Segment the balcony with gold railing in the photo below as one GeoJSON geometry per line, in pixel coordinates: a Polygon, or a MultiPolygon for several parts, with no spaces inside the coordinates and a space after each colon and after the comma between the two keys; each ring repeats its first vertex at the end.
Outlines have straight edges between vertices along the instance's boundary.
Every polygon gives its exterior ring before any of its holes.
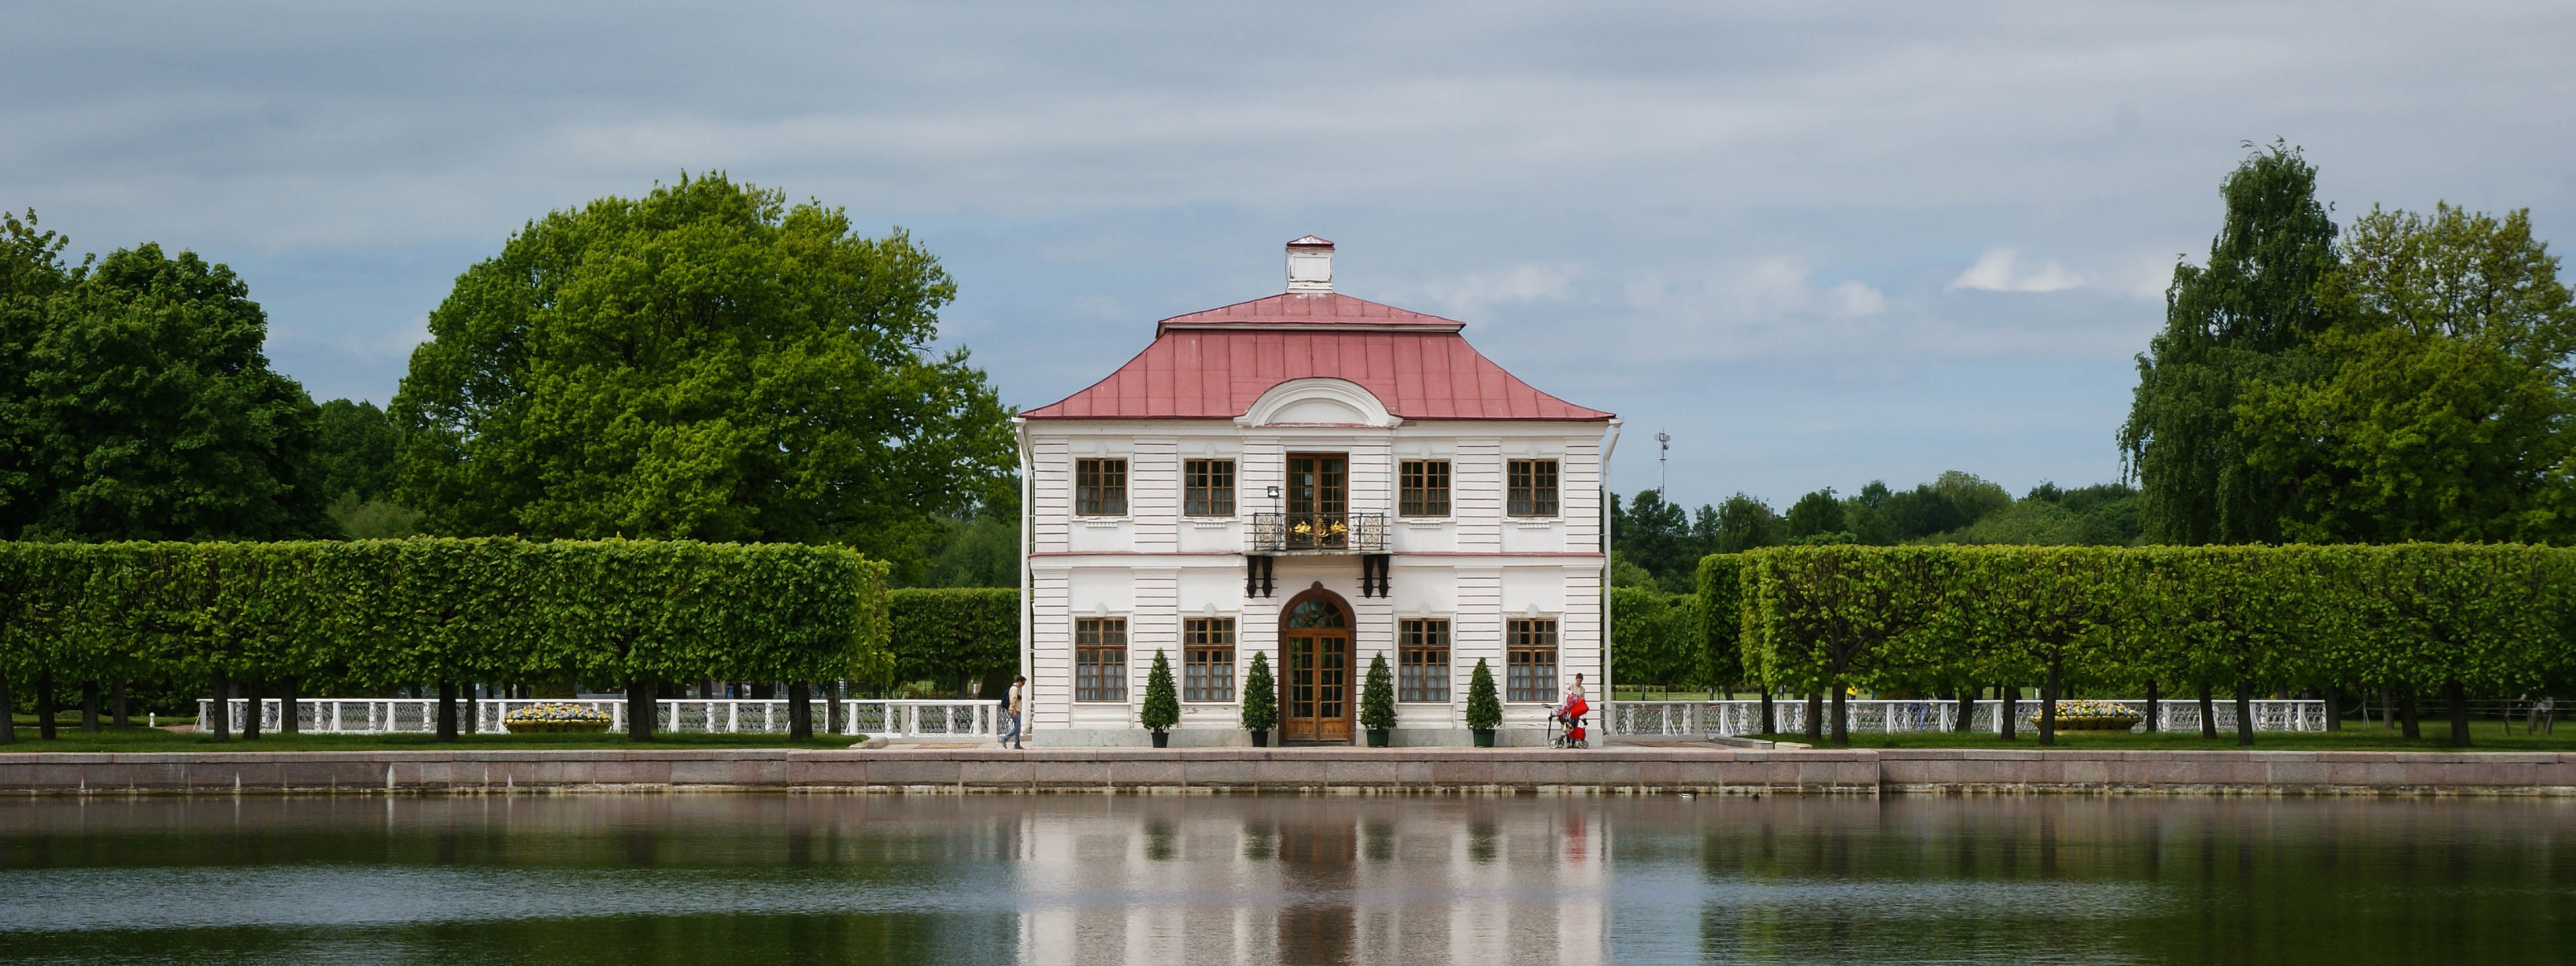
{"type": "Polygon", "coordinates": [[[1384,554],[1386,550],[1388,529],[1385,515],[1377,513],[1292,513],[1252,513],[1249,553],[1275,555],[1384,554]]]}

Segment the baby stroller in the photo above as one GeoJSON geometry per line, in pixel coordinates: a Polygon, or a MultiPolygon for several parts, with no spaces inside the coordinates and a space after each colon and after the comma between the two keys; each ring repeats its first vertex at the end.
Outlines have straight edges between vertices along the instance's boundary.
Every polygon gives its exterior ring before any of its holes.
{"type": "Polygon", "coordinates": [[[1571,700],[1565,708],[1551,712],[1551,748],[1588,748],[1587,732],[1581,721],[1588,710],[1588,704],[1578,697],[1571,700]],[[1557,730],[1558,725],[1564,726],[1562,731],[1557,730]]]}

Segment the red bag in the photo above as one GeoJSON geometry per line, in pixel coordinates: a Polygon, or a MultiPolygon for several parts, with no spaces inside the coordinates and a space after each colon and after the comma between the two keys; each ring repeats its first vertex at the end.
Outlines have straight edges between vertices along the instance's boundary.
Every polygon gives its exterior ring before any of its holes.
{"type": "Polygon", "coordinates": [[[1569,700],[1565,709],[1564,714],[1569,718],[1580,718],[1588,712],[1588,705],[1581,695],[1576,695],[1569,700]]]}

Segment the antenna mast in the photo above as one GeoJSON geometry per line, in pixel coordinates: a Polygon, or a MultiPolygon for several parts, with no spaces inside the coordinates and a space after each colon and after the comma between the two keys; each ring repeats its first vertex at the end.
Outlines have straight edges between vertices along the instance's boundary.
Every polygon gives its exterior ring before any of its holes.
{"type": "Polygon", "coordinates": [[[1659,445],[1659,484],[1656,490],[1659,499],[1665,498],[1665,488],[1668,483],[1668,457],[1670,437],[1668,433],[1659,430],[1655,438],[1659,445]]]}

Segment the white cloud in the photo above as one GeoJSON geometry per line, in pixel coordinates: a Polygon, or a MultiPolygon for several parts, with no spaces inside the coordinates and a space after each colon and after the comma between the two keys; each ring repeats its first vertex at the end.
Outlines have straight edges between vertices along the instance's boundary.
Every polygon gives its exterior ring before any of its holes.
{"type": "Polygon", "coordinates": [[[1990,248],[1972,265],[1949,284],[1950,289],[2022,292],[2048,292],[2065,290],[2084,284],[2084,278],[2068,270],[2053,259],[2026,265],[2022,263],[2019,252],[2010,248],[1990,248]]]}
{"type": "Polygon", "coordinates": [[[1565,298],[1577,272],[1562,265],[1527,263],[1491,272],[1476,272],[1394,287],[1390,296],[1401,306],[1408,297],[1449,317],[1462,319],[1499,305],[1565,298]]]}
{"type": "Polygon", "coordinates": [[[1861,317],[1879,314],[1886,310],[1886,299],[1881,292],[1863,283],[1856,281],[1844,281],[1830,290],[1829,296],[1838,312],[1847,317],[1861,317]]]}

